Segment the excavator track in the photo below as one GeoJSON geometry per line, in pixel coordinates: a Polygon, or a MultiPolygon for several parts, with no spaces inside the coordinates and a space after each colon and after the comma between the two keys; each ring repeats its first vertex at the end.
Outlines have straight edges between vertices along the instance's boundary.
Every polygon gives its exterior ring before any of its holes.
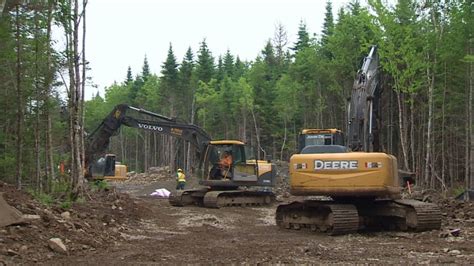
{"type": "Polygon", "coordinates": [[[361,201],[353,203],[357,206],[362,222],[362,229],[373,230],[381,229],[388,230],[411,231],[424,231],[441,229],[441,213],[439,209],[435,204],[414,200],[373,200],[371,201],[361,201]]]}
{"type": "Polygon", "coordinates": [[[440,210],[438,206],[434,204],[415,200],[395,200],[394,203],[405,206],[407,210],[406,224],[409,230],[420,231],[439,230],[441,226],[441,214],[440,210]]]}
{"type": "Polygon", "coordinates": [[[295,202],[288,204],[278,206],[276,213],[276,223],[280,228],[295,229],[309,228],[313,231],[318,231],[325,232],[331,235],[354,233],[360,229],[365,230],[372,230],[377,229],[407,231],[421,231],[438,230],[441,226],[441,213],[439,209],[435,204],[414,200],[382,200],[360,201],[354,200],[352,205],[347,202],[306,200],[302,202],[295,202]]]}
{"type": "Polygon", "coordinates": [[[353,233],[357,232],[359,225],[359,219],[358,212],[355,206],[351,204],[339,204],[335,202],[327,201],[329,202],[308,200],[301,202],[295,202],[288,204],[278,206],[276,213],[276,223],[281,228],[298,230],[304,228],[308,228],[314,231],[319,231],[327,233],[331,235],[335,235],[353,233]]]}
{"type": "Polygon", "coordinates": [[[275,199],[275,195],[271,192],[250,191],[240,190],[229,190],[227,191],[210,191],[205,194],[203,201],[204,207],[213,208],[227,207],[238,206],[261,206],[270,205],[275,199]]]}
{"type": "Polygon", "coordinates": [[[190,189],[188,190],[179,190],[169,196],[169,201],[170,205],[179,207],[193,205],[202,206],[203,204],[202,200],[204,195],[209,190],[205,189],[190,189]]]}

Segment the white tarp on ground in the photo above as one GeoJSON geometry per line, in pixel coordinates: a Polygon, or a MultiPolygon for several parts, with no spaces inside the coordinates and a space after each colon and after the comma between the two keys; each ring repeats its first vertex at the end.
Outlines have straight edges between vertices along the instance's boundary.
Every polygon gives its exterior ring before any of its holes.
{"type": "Polygon", "coordinates": [[[150,194],[150,196],[154,196],[162,198],[169,198],[170,192],[169,190],[168,192],[168,190],[164,188],[159,188],[161,189],[156,189],[155,191],[150,194]]]}

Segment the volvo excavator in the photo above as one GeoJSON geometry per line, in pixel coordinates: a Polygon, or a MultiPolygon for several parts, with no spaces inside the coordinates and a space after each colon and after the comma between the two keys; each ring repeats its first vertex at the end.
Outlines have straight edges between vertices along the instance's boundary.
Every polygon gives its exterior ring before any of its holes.
{"type": "Polygon", "coordinates": [[[316,231],[325,232],[332,235],[352,233],[362,230],[377,230],[381,229],[419,231],[439,229],[441,225],[441,216],[439,208],[434,204],[413,200],[401,199],[401,190],[398,173],[397,159],[392,155],[380,152],[378,133],[379,132],[378,103],[382,92],[379,82],[379,60],[376,46],[372,46],[354,82],[348,107],[347,145],[333,145],[328,142],[315,145],[308,143],[302,143],[299,153],[293,155],[290,159],[289,169],[290,173],[290,194],[297,196],[312,196],[312,199],[279,205],[276,212],[276,223],[280,228],[293,229],[307,228],[316,231]]]}
{"type": "Polygon", "coordinates": [[[199,183],[203,188],[180,190],[170,196],[169,201],[172,206],[196,205],[215,208],[227,206],[249,206],[268,205],[274,201],[274,195],[271,189],[274,185],[276,170],[276,165],[268,161],[256,160],[249,148],[243,142],[236,140],[214,140],[201,128],[195,125],[177,121],[173,118],[124,104],[116,106],[97,128],[87,139],[85,156],[86,176],[90,178],[96,175],[94,169],[100,170],[98,175],[113,171],[115,156],[109,156],[105,157],[105,167],[97,167],[98,161],[104,161],[103,156],[108,146],[111,137],[116,134],[122,125],[168,135],[185,140],[194,146],[199,160],[198,173],[199,183]],[[219,162],[224,154],[230,154],[233,159],[225,170],[219,162]],[[151,119],[145,119],[137,118],[127,114],[131,110],[151,119]]]}

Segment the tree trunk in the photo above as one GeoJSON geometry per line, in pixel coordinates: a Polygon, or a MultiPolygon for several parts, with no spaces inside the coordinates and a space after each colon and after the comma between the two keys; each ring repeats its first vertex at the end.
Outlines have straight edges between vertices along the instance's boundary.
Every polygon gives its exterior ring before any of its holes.
{"type": "MultiPolygon", "coordinates": [[[[170,160],[170,169],[171,171],[175,171],[177,169],[176,166],[176,151],[175,142],[173,137],[168,137],[169,142],[170,160]]],[[[171,104],[170,113],[170,117],[175,117],[175,107],[173,103],[175,102],[176,101],[171,101],[174,102],[171,104]]]]}
{"type": "Polygon", "coordinates": [[[146,172],[147,171],[149,166],[148,165],[148,156],[149,152],[148,143],[148,132],[144,132],[144,164],[144,172],[146,172]]]}
{"type": "Polygon", "coordinates": [[[415,152],[416,154],[415,143],[415,108],[414,101],[415,103],[415,98],[414,94],[410,94],[410,149],[411,169],[416,172],[416,157],[415,152]]]}
{"type": "MultiPolygon", "coordinates": [[[[188,143],[187,146],[187,157],[186,166],[186,170],[189,174],[191,171],[192,162],[191,153],[191,143],[188,143]]],[[[195,112],[195,105],[196,97],[194,96],[195,92],[195,90],[193,90],[193,97],[191,105],[190,123],[193,124],[194,124],[195,112]]]]}
{"type": "Polygon", "coordinates": [[[256,119],[255,114],[253,109],[251,109],[251,111],[253,119],[255,129],[255,133],[256,137],[258,151],[257,153],[257,157],[256,159],[260,160],[260,151],[263,151],[265,157],[265,152],[261,146],[260,143],[259,128],[258,128],[256,119]]]}
{"type": "MultiPolygon", "coordinates": [[[[466,178],[467,188],[474,189],[474,128],[473,130],[474,122],[473,106],[474,104],[473,100],[474,96],[474,68],[472,60],[469,64],[469,90],[468,111],[468,118],[469,122],[468,133],[468,138],[471,141],[465,146],[470,146],[469,155],[466,159],[469,163],[468,167],[465,172],[469,172],[470,180],[466,178]]],[[[469,47],[470,55],[474,55],[474,48],[473,46],[474,38],[469,39],[469,47]]]]}
{"type": "MultiPolygon", "coordinates": [[[[442,111],[441,132],[441,178],[445,183],[446,181],[446,175],[445,171],[446,167],[446,162],[445,135],[445,129],[446,125],[445,118],[446,98],[447,84],[447,65],[445,61],[444,66],[444,84],[443,88],[442,107],[442,111]]],[[[449,183],[449,186],[452,187],[453,185],[452,178],[449,183]]]]}
{"type": "Polygon", "coordinates": [[[397,92],[397,98],[399,113],[399,124],[400,140],[403,157],[403,169],[409,171],[410,171],[408,160],[407,146],[406,133],[406,119],[404,119],[405,115],[405,113],[403,110],[403,106],[404,102],[403,97],[403,93],[401,92],[397,92]]]}
{"type": "Polygon", "coordinates": [[[22,49],[20,41],[20,20],[19,3],[16,6],[16,18],[15,22],[16,30],[16,47],[17,51],[16,58],[16,73],[17,105],[17,125],[16,150],[16,184],[18,189],[21,189],[22,185],[22,176],[23,172],[22,163],[23,158],[22,154],[23,148],[23,102],[22,98],[23,98],[21,86],[21,49],[22,49]]]}
{"type": "MultiPolygon", "coordinates": [[[[87,0],[83,0],[82,13],[82,52],[82,74],[81,91],[80,96],[81,94],[80,102],[79,107],[80,105],[80,117],[81,125],[79,129],[80,131],[79,139],[80,141],[80,160],[81,158],[80,165],[80,179],[81,187],[84,180],[83,170],[85,163],[85,147],[84,138],[85,140],[84,128],[83,126],[85,122],[85,110],[84,106],[85,98],[84,100],[85,95],[86,75],[87,64],[86,57],[86,14],[86,7],[88,2],[87,0]]],[[[77,75],[79,76],[79,64],[77,64],[77,71],[78,71],[77,75]]]]}
{"type": "Polygon", "coordinates": [[[79,41],[79,27],[80,23],[79,12],[79,5],[78,0],[75,0],[74,3],[72,21],[72,28],[69,33],[70,39],[70,49],[68,54],[70,85],[70,132],[71,149],[72,153],[71,160],[72,190],[72,197],[76,198],[82,190],[84,176],[83,174],[82,139],[83,134],[82,121],[82,102],[81,104],[82,98],[81,92],[82,88],[80,70],[79,41]]]}
{"type": "Polygon", "coordinates": [[[139,132],[135,132],[135,170],[138,174],[139,173],[138,160],[138,153],[139,147],[138,149],[139,144],[138,139],[139,132]]]}
{"type": "Polygon", "coordinates": [[[429,67],[427,67],[428,87],[428,120],[426,132],[427,139],[426,140],[425,166],[424,177],[424,183],[432,186],[433,182],[432,177],[430,180],[430,175],[435,174],[430,172],[430,164],[432,164],[431,153],[431,136],[432,132],[433,110],[433,90],[435,79],[435,75],[431,72],[429,67]]]}
{"type": "Polygon", "coordinates": [[[47,182],[47,191],[50,191],[51,187],[51,182],[56,179],[55,172],[53,155],[52,128],[52,124],[50,108],[50,97],[50,90],[53,76],[51,64],[51,53],[49,47],[51,40],[51,30],[53,6],[54,2],[50,0],[48,3],[47,33],[47,41],[48,47],[46,50],[46,67],[47,71],[45,79],[44,108],[45,118],[47,125],[46,133],[45,138],[46,140],[45,149],[47,161],[46,170],[47,182]]]}
{"type": "Polygon", "coordinates": [[[285,116],[284,121],[284,136],[283,141],[280,152],[280,161],[283,161],[283,157],[284,149],[286,143],[287,135],[287,120],[285,116]]]}
{"type": "Polygon", "coordinates": [[[42,102],[42,98],[40,93],[40,89],[39,65],[39,58],[38,58],[40,54],[39,49],[39,34],[38,15],[38,11],[35,10],[34,20],[35,22],[35,73],[34,78],[36,98],[35,111],[34,137],[35,176],[36,186],[36,191],[41,193],[43,189],[42,188],[41,171],[40,148],[40,105],[42,102]]]}

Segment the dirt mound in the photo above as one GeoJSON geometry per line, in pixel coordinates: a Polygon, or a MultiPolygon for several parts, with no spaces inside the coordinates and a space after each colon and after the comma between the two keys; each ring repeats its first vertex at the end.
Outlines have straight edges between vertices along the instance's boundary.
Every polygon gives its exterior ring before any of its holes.
{"type": "Polygon", "coordinates": [[[125,194],[118,193],[113,189],[106,191],[85,194],[85,201],[76,203],[66,210],[56,205],[49,207],[38,202],[28,193],[17,190],[12,186],[0,182],[0,192],[4,192],[5,201],[11,206],[20,211],[29,218],[26,223],[0,228],[0,263],[20,263],[44,262],[54,258],[75,254],[87,253],[102,248],[113,245],[116,241],[121,241],[122,237],[121,232],[126,231],[128,225],[139,222],[141,218],[149,217],[149,211],[145,206],[141,206],[125,194]],[[59,238],[68,250],[64,253],[56,252],[51,249],[48,241],[52,238],[59,238]]]}
{"type": "Polygon", "coordinates": [[[170,170],[169,166],[164,166],[160,167],[151,167],[144,173],[140,173],[130,172],[126,174],[128,178],[125,182],[133,183],[138,184],[154,182],[159,181],[164,181],[175,180],[174,176],[175,176],[170,170]]]}

